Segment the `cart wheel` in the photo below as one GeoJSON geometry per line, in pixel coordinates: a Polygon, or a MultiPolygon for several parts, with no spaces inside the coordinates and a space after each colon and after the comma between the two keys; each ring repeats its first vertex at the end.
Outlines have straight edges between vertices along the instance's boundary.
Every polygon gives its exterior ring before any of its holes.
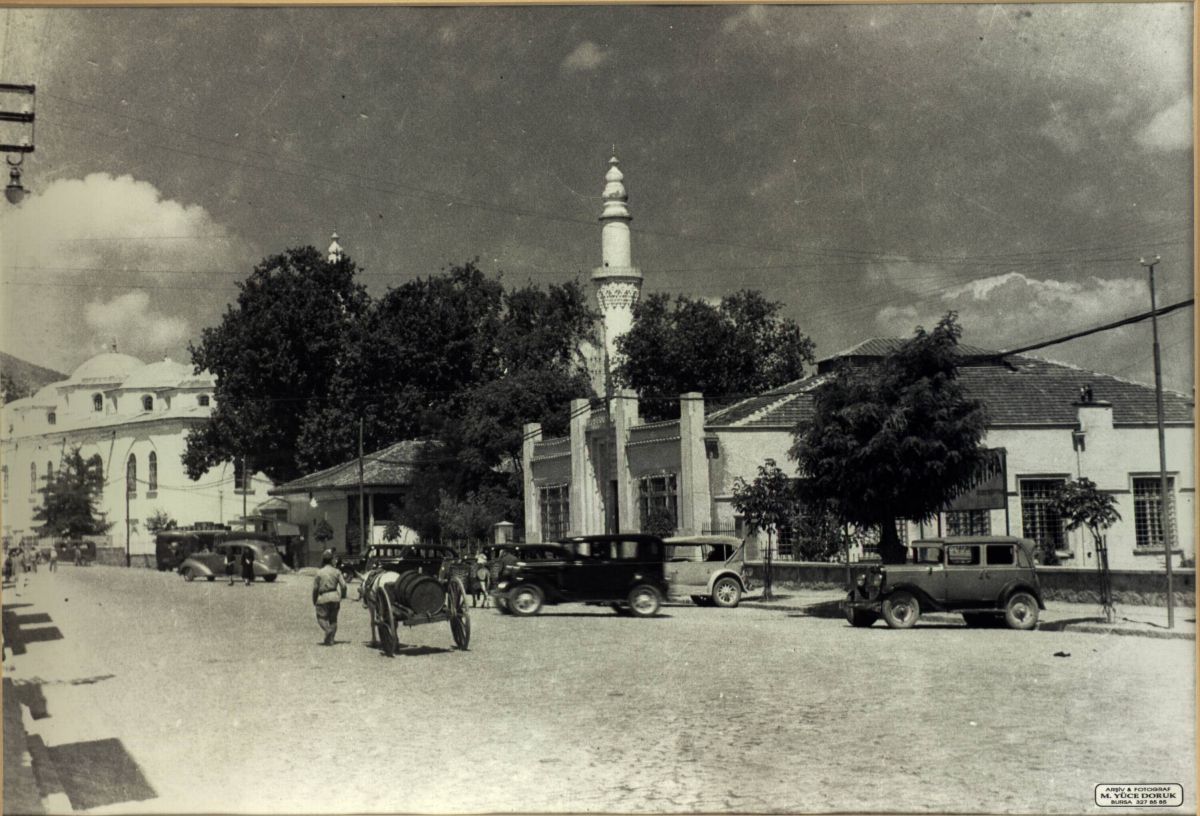
{"type": "Polygon", "coordinates": [[[380,593],[385,595],[377,601],[381,605],[380,614],[380,627],[381,643],[384,653],[390,657],[394,656],[398,649],[398,635],[396,629],[397,625],[391,604],[385,593],[380,593]]]}
{"type": "Polygon", "coordinates": [[[460,579],[456,577],[449,581],[449,603],[450,624],[454,641],[457,647],[464,651],[468,649],[471,632],[469,613],[465,604],[465,590],[460,579]]]}

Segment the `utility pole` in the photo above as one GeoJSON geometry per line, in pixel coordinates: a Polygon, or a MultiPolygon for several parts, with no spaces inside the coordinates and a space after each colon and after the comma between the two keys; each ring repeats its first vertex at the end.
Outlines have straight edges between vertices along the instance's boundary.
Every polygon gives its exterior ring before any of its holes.
{"type": "Polygon", "coordinates": [[[126,564],[127,568],[131,568],[131,548],[130,544],[131,532],[130,503],[131,493],[133,486],[128,469],[128,463],[127,466],[125,500],[125,521],[126,543],[126,564]]]}
{"type": "Polygon", "coordinates": [[[1160,492],[1159,503],[1160,527],[1164,549],[1167,587],[1167,597],[1168,629],[1174,629],[1174,607],[1171,542],[1168,525],[1168,482],[1166,469],[1165,425],[1159,340],[1158,336],[1155,282],[1155,266],[1162,261],[1157,254],[1152,261],[1147,262],[1144,258],[1140,259],[1140,264],[1148,268],[1151,305],[1153,345],[1153,358],[1155,381],[1158,443],[1160,470],[1160,492]]]}
{"type": "Polygon", "coordinates": [[[359,553],[366,553],[366,528],[364,482],[364,444],[363,440],[364,434],[364,420],[360,415],[358,439],[358,481],[359,503],[359,553]]]}
{"type": "Polygon", "coordinates": [[[248,466],[248,457],[243,453],[242,460],[242,484],[240,485],[242,496],[242,514],[243,528],[247,523],[247,497],[251,481],[249,477],[248,466]]]}

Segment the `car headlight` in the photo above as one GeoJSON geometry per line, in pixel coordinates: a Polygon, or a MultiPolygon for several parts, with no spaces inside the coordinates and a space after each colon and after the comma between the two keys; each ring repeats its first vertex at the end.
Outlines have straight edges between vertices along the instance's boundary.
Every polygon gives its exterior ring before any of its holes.
{"type": "Polygon", "coordinates": [[[510,582],[506,580],[501,580],[496,585],[496,590],[504,590],[508,588],[510,582]]]}

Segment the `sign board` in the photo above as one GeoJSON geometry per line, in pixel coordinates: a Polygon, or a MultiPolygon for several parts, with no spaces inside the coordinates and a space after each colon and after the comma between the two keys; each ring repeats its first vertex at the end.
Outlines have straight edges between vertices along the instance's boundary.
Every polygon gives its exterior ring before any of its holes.
{"type": "Polygon", "coordinates": [[[1007,500],[1006,487],[1007,483],[1006,472],[1006,450],[1002,448],[987,450],[985,460],[968,486],[946,506],[945,511],[958,511],[996,509],[1004,509],[1007,500]]]}

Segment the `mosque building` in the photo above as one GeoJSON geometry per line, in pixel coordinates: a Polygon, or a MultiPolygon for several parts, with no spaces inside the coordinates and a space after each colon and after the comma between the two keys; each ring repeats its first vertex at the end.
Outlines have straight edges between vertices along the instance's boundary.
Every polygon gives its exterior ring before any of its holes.
{"type": "MultiPolygon", "coordinates": [[[[617,339],[630,328],[644,278],[632,260],[629,199],[617,158],[610,159],[601,200],[601,265],[591,274],[603,323],[603,359],[594,381],[602,400],[575,399],[571,404],[568,435],[545,439],[539,422],[524,425],[522,461],[525,540],[553,541],[568,535],[635,532],[662,525],[664,516],[677,534],[729,533],[744,537],[748,532],[731,499],[737,479],[752,481],[767,458],[788,469],[794,428],[814,414],[814,391],[842,365],[872,365],[903,342],[895,338],[872,338],[820,361],[812,375],[707,414],[702,393],[680,394],[680,419],[650,423],[640,419],[637,394],[613,383],[617,339]]],[[[1108,531],[1108,560],[1115,570],[1160,570],[1165,559],[1156,437],[1155,393],[1152,387],[1026,355],[999,358],[985,350],[959,347],[969,358],[959,370],[969,394],[983,402],[990,420],[983,444],[992,451],[989,478],[933,519],[900,523],[904,539],[941,534],[1009,534],[1031,538],[1051,558],[1071,567],[1096,569],[1097,553],[1086,531],[1067,531],[1051,500],[1058,484],[1085,475],[1115,497],[1122,519],[1108,531]]],[[[1194,404],[1187,396],[1167,392],[1164,397],[1168,451],[1167,540],[1176,564],[1194,559],[1194,404]]],[[[775,554],[789,557],[786,536],[775,554]]]]}
{"type": "Polygon", "coordinates": [[[35,513],[42,503],[41,491],[60,469],[64,458],[78,447],[85,460],[99,460],[105,480],[98,507],[99,514],[112,524],[108,534],[111,546],[128,551],[140,561],[154,552],[153,536],[146,527],[150,517],[163,512],[181,527],[199,523],[226,524],[264,501],[270,482],[262,474],[244,474],[241,462],[230,462],[210,470],[199,482],[187,478],[182,461],[188,431],[205,423],[213,408],[214,376],[168,358],[148,364],[133,356],[116,352],[115,347],[86,360],[65,380],[47,385],[31,396],[4,405],[0,453],[3,537],[9,545],[37,536],[35,513]]]}

